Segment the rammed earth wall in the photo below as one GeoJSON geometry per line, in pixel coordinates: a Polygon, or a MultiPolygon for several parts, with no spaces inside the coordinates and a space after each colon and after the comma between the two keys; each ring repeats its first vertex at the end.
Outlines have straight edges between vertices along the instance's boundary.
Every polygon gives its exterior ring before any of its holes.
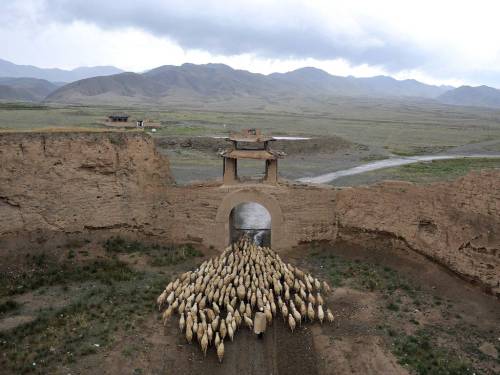
{"type": "Polygon", "coordinates": [[[355,240],[361,232],[392,237],[400,243],[437,261],[460,275],[480,283],[496,293],[500,293],[500,170],[468,175],[453,182],[419,185],[401,182],[388,182],[372,186],[341,189],[285,183],[274,186],[257,185],[224,186],[219,182],[177,187],[170,174],[168,160],[157,152],[150,137],[140,132],[105,132],[99,133],[73,132],[69,133],[9,133],[0,135],[0,253],[9,254],[20,244],[47,241],[56,236],[94,233],[101,235],[115,232],[151,237],[158,241],[173,242],[198,242],[207,246],[224,247],[229,239],[229,214],[236,204],[246,201],[254,201],[265,206],[272,216],[272,246],[280,250],[305,242],[320,240],[334,241],[339,237],[355,240]]]}

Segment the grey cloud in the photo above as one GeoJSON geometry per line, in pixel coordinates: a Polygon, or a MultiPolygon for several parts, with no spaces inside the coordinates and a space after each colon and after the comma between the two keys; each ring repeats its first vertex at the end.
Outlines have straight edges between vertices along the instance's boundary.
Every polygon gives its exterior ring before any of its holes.
{"type": "Polygon", "coordinates": [[[386,34],[383,30],[372,25],[359,25],[367,38],[377,41],[376,45],[365,46],[363,38],[348,32],[336,32],[322,22],[305,7],[297,3],[293,6],[287,7],[283,1],[281,9],[273,5],[267,12],[247,6],[237,8],[232,4],[225,8],[223,2],[203,1],[190,1],[188,5],[181,1],[159,1],[147,0],[130,2],[117,0],[45,0],[45,15],[58,22],[70,22],[79,20],[95,24],[102,28],[118,29],[125,27],[135,27],[149,32],[155,35],[169,37],[184,48],[204,50],[213,54],[234,55],[245,53],[253,53],[260,57],[281,58],[314,58],[324,60],[328,59],[343,58],[354,64],[380,65],[391,71],[416,68],[426,64],[428,59],[426,53],[407,41],[398,39],[386,34]]]}

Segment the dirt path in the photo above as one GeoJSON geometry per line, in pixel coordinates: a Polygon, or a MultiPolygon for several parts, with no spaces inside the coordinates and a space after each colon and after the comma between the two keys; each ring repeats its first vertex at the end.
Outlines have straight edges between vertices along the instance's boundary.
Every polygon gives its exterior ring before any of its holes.
{"type": "Polygon", "coordinates": [[[182,375],[186,374],[257,375],[266,374],[279,375],[308,374],[315,375],[319,374],[317,365],[311,328],[304,325],[293,334],[284,325],[282,321],[274,321],[263,338],[259,338],[244,327],[238,332],[234,342],[225,340],[225,356],[222,364],[219,363],[214,348],[210,348],[205,359],[197,344],[189,345],[179,331],[173,320],[163,330],[161,324],[152,317],[141,336],[126,336],[116,343],[112,351],[104,356],[96,356],[90,361],[76,369],[76,373],[88,373],[100,363],[101,370],[108,374],[144,373],[151,374],[174,374],[182,375]],[[129,355],[129,352],[137,353],[129,355]]]}

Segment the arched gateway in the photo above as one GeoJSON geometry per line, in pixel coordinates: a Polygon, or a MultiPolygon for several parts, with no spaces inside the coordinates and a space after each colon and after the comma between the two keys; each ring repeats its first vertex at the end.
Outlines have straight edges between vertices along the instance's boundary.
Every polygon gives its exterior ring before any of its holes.
{"type": "Polygon", "coordinates": [[[269,213],[271,220],[270,230],[271,246],[276,250],[283,241],[283,215],[277,200],[270,194],[265,192],[276,188],[278,183],[278,159],[284,156],[283,152],[272,150],[269,144],[276,139],[262,134],[259,129],[245,129],[238,133],[233,133],[226,140],[231,142],[231,147],[219,153],[223,160],[223,187],[229,191],[222,201],[216,215],[216,239],[218,248],[223,249],[231,242],[232,227],[234,223],[231,213],[235,207],[243,203],[257,203],[264,207],[269,213]],[[265,161],[266,165],[264,179],[239,179],[237,168],[239,159],[249,159],[265,161]]]}
{"type": "Polygon", "coordinates": [[[231,223],[230,218],[233,208],[242,203],[250,202],[254,202],[259,204],[266,208],[271,217],[271,247],[278,248],[280,243],[283,243],[283,215],[278,201],[271,195],[255,188],[243,188],[231,192],[225,196],[217,211],[216,222],[218,247],[222,249],[226,247],[230,242],[231,228],[231,223]]]}

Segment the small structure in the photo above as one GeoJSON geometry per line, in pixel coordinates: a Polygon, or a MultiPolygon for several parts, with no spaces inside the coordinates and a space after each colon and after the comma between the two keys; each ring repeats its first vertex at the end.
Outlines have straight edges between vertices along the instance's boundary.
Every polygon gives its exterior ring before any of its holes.
{"type": "Polygon", "coordinates": [[[128,122],[128,120],[129,116],[125,114],[114,114],[108,116],[108,120],[112,122],[128,122]]]}
{"type": "Polygon", "coordinates": [[[245,129],[238,133],[233,133],[226,140],[232,142],[232,147],[221,152],[220,154],[223,158],[223,180],[224,184],[234,184],[240,182],[237,169],[238,159],[244,159],[265,160],[265,175],[263,182],[269,184],[276,184],[278,179],[278,165],[277,160],[285,155],[283,152],[272,150],[269,143],[276,140],[272,137],[262,135],[259,129],[245,129]]]}

